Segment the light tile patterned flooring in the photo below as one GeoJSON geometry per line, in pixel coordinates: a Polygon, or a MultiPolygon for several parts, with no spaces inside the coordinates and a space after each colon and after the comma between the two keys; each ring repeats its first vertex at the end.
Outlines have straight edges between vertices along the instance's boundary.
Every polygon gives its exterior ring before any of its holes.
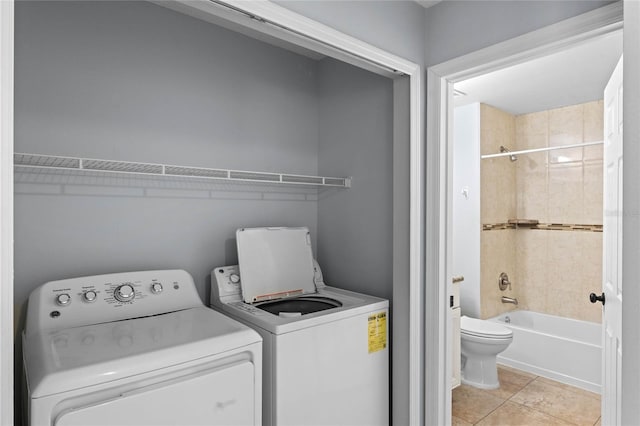
{"type": "Polygon", "coordinates": [[[579,425],[600,426],[600,395],[525,372],[504,366],[498,366],[500,388],[493,390],[483,390],[462,384],[452,391],[452,426],[478,425],[482,426],[495,425],[516,426],[523,425],[530,426],[545,425],[579,425]]]}

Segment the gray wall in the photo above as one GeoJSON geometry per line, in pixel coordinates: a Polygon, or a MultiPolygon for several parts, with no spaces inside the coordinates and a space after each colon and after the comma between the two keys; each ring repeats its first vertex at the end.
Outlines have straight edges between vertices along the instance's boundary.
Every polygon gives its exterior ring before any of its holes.
{"type": "Polygon", "coordinates": [[[391,80],[331,59],[321,61],[319,76],[320,115],[320,137],[318,163],[320,173],[332,176],[354,175],[352,187],[349,191],[320,191],[318,204],[318,257],[327,283],[355,291],[392,299],[393,244],[393,84],[391,80]]]}
{"type": "Polygon", "coordinates": [[[116,271],[182,267],[193,275],[202,298],[208,300],[208,274],[213,267],[236,262],[234,230],[242,226],[309,226],[328,283],[388,298],[392,297],[392,170],[393,92],[390,80],[329,59],[318,62],[145,2],[19,2],[16,13],[16,151],[210,167],[354,176],[354,187],[349,190],[324,190],[211,183],[180,180],[73,175],[69,173],[16,173],[15,270],[15,299],[19,309],[31,290],[49,280],[116,271]]]}
{"type": "Polygon", "coordinates": [[[410,274],[410,250],[409,246],[410,224],[410,218],[408,206],[410,202],[410,177],[408,165],[410,161],[410,106],[408,101],[410,93],[410,78],[394,79],[394,134],[393,157],[393,278],[394,286],[393,291],[392,322],[393,326],[392,341],[392,356],[393,364],[391,381],[393,390],[392,395],[393,425],[406,425],[411,423],[409,409],[408,385],[410,377],[410,365],[408,357],[408,347],[410,340],[410,322],[408,311],[411,290],[408,285],[410,274]]]}
{"type": "Polygon", "coordinates": [[[427,9],[425,25],[426,31],[426,43],[425,66],[431,66],[472,52],[598,8],[612,2],[600,0],[562,0],[546,1],[530,0],[508,1],[487,1],[459,0],[457,1],[444,1],[427,9]]]}
{"type": "MultiPolygon", "coordinates": [[[[640,114],[640,103],[637,96],[640,91],[640,81],[637,77],[640,73],[640,29],[637,24],[640,20],[640,2],[624,2],[624,55],[623,74],[624,95],[623,116],[624,128],[623,207],[624,215],[622,224],[624,231],[622,251],[622,282],[631,283],[638,282],[640,275],[640,265],[637,260],[640,249],[640,192],[637,187],[640,180],[640,124],[637,119],[640,114]]],[[[622,369],[622,384],[618,402],[622,406],[621,424],[634,424],[640,416],[640,406],[637,399],[640,394],[640,366],[638,361],[640,352],[640,331],[637,326],[638,316],[637,305],[640,301],[640,290],[637,285],[626,285],[624,291],[624,299],[622,307],[622,355],[624,361],[622,369]]]]}
{"type": "MultiPolygon", "coordinates": [[[[317,172],[318,129],[317,62],[146,2],[18,2],[16,8],[15,151],[200,166],[313,174],[317,172]]],[[[202,298],[208,298],[208,274],[213,267],[236,262],[234,231],[239,226],[308,226],[317,241],[317,192],[308,190],[141,179],[87,178],[65,175],[30,175],[18,173],[16,177],[15,221],[15,301],[22,304],[31,290],[48,280],[107,272],[161,268],[184,268],[194,276],[202,298]]]]}

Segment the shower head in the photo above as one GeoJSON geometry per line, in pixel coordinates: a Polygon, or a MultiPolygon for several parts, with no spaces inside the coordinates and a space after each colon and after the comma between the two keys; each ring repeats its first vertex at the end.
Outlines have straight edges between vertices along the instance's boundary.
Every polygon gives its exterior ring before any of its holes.
{"type": "MultiPolygon", "coordinates": [[[[500,151],[501,153],[510,152],[510,150],[503,146],[500,146],[500,151]]],[[[515,162],[517,160],[517,156],[513,154],[512,153],[509,157],[511,162],[515,162]]]]}

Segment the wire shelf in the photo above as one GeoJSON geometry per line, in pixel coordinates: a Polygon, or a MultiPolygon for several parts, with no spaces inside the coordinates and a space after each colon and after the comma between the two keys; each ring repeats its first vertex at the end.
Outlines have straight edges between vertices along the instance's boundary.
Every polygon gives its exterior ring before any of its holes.
{"type": "Polygon", "coordinates": [[[119,173],[140,175],[203,178],[237,182],[248,182],[291,185],[300,185],[320,187],[330,187],[349,188],[351,184],[351,178],[300,175],[252,171],[206,168],[123,161],[69,157],[23,153],[14,153],[14,166],[42,169],[71,170],[84,170],[94,172],[119,173]]]}

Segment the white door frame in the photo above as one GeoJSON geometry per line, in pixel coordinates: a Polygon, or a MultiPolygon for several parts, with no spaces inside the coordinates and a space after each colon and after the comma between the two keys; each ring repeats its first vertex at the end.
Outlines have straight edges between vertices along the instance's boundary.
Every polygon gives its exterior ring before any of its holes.
{"type": "Polygon", "coordinates": [[[14,418],[14,382],[13,377],[14,365],[13,358],[14,354],[13,297],[13,100],[14,26],[14,5],[13,0],[1,0],[0,5],[0,425],[12,425],[14,418]]]}
{"type": "MultiPolygon", "coordinates": [[[[421,66],[380,49],[268,1],[218,0],[175,0],[170,2],[156,1],[161,5],[213,22],[241,29],[248,29],[316,51],[381,74],[393,77],[408,76],[410,89],[409,101],[410,121],[409,137],[410,143],[409,260],[409,282],[394,283],[394,293],[397,286],[409,286],[409,305],[395,311],[408,313],[409,341],[404,343],[401,360],[394,356],[394,365],[409,364],[408,391],[409,413],[403,413],[403,418],[408,418],[411,424],[421,424],[423,419],[423,381],[422,374],[423,347],[422,298],[421,287],[424,256],[422,246],[424,231],[423,208],[424,187],[422,129],[423,105],[422,96],[424,75],[421,66]]],[[[0,424],[13,424],[13,193],[13,0],[0,0],[1,84],[1,115],[0,166],[2,182],[0,188],[0,233],[2,244],[0,264],[0,340],[0,424]]]]}
{"type": "MultiPolygon", "coordinates": [[[[431,67],[427,71],[426,179],[426,212],[425,313],[425,356],[426,380],[425,385],[426,405],[425,424],[451,424],[451,403],[450,380],[451,375],[450,348],[450,318],[448,314],[448,296],[451,292],[452,266],[451,228],[452,224],[452,160],[453,84],[461,81],[556,52],[578,44],[586,40],[622,28],[623,18],[623,2],[617,2],[592,11],[431,67]]],[[[637,359],[625,354],[626,360],[637,359]]],[[[640,392],[636,392],[631,398],[639,396],[640,392]]],[[[629,53],[638,57],[638,52],[629,53]]]]}

